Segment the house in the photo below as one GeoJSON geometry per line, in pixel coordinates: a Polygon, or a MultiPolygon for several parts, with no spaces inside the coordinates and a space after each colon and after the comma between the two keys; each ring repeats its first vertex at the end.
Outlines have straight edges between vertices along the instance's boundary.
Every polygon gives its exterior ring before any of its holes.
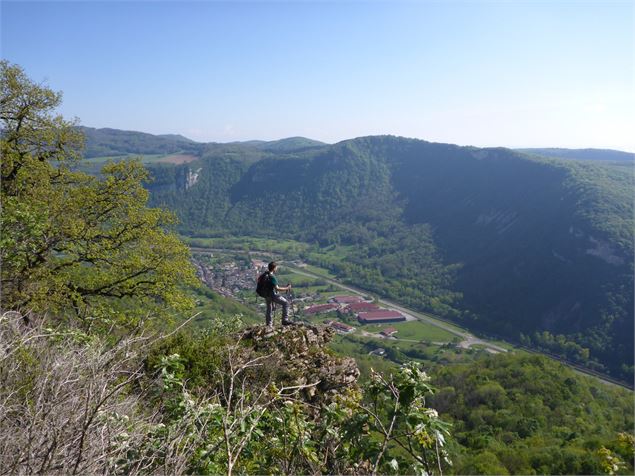
{"type": "Polygon", "coordinates": [[[337,331],[338,333],[345,334],[353,332],[355,328],[346,324],[336,321],[330,321],[328,325],[337,331]]]}
{"type": "Polygon", "coordinates": [[[390,337],[399,331],[396,328],[392,327],[387,327],[381,331],[380,334],[384,335],[386,337],[390,337]]]}
{"type": "Polygon", "coordinates": [[[304,309],[305,314],[309,314],[310,315],[325,312],[329,312],[333,310],[335,310],[339,308],[339,306],[335,304],[323,304],[319,305],[316,305],[308,307],[304,309]]]}
{"type": "Polygon", "coordinates": [[[358,303],[362,301],[363,299],[359,296],[344,295],[340,296],[335,296],[328,300],[331,302],[341,304],[347,304],[358,303]]]}
{"type": "Polygon", "coordinates": [[[382,310],[366,312],[360,312],[357,317],[359,322],[363,324],[398,322],[407,320],[400,312],[392,310],[387,310],[382,310]]]}
{"type": "Polygon", "coordinates": [[[379,306],[373,303],[365,302],[360,302],[354,303],[348,305],[345,309],[346,312],[355,313],[372,311],[376,311],[380,309],[379,306]]]}

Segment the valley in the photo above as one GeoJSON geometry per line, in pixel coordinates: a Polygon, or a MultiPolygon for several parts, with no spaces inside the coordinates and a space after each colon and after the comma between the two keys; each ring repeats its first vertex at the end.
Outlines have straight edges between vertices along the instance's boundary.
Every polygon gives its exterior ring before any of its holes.
{"type": "Polygon", "coordinates": [[[98,153],[138,154],[152,175],[147,185],[152,205],[171,208],[180,219],[179,230],[194,245],[230,248],[276,250],[318,265],[341,283],[358,287],[420,312],[436,316],[479,335],[488,335],[554,356],[628,384],[633,381],[633,191],[632,156],[618,151],[551,149],[516,151],[500,148],[477,149],[390,136],[361,137],[331,145],[301,138],[222,144],[201,144],[178,137],[84,128],[93,173],[102,160],[98,153]],[[187,163],[161,163],[156,160],[184,156],[197,158],[187,163]],[[267,213],[267,202],[281,205],[280,213],[267,213]]]}
{"type": "MultiPolygon", "coordinates": [[[[259,239],[263,250],[288,252],[286,256],[317,264],[343,284],[355,286],[424,313],[434,315],[479,335],[488,335],[549,354],[626,383],[633,381],[633,192],[635,188],[629,154],[598,150],[543,150],[524,153],[502,148],[479,149],[389,136],[362,137],[331,145],[300,138],[268,142],[201,144],[178,137],[86,128],[88,156],[99,162],[98,152],[139,154],[152,176],[147,184],[152,205],[174,210],[180,222],[177,229],[195,245],[250,250],[259,239]],[[198,159],[183,164],[157,163],[157,158],[171,155],[194,155],[198,159]],[[267,213],[268,203],[281,204],[279,213],[267,213]]],[[[98,163],[85,165],[95,173],[98,163]]]]}
{"type": "MultiPolygon", "coordinates": [[[[246,322],[261,323],[264,303],[254,295],[254,284],[259,270],[270,260],[278,260],[283,270],[281,279],[292,283],[301,282],[301,286],[294,294],[299,293],[300,299],[294,298],[296,304],[297,320],[309,323],[323,323],[332,313],[320,318],[305,315],[301,308],[324,303],[341,290],[364,299],[373,299],[384,308],[398,310],[408,317],[407,322],[391,324],[399,331],[389,337],[379,332],[388,325],[360,325],[351,333],[342,333],[370,339],[376,342],[387,342],[389,347],[426,345],[443,346],[450,344],[458,350],[476,349],[493,354],[504,352],[535,353],[546,355],[570,367],[577,372],[597,379],[605,384],[632,389],[630,385],[563,359],[553,354],[541,352],[500,340],[477,336],[462,328],[435,316],[405,307],[392,300],[378,297],[367,291],[348,284],[343,284],[325,269],[293,260],[285,260],[283,249],[299,249],[307,244],[289,242],[278,244],[278,253],[269,253],[263,249],[263,245],[276,246],[266,240],[244,237],[242,243],[250,242],[252,247],[249,251],[242,248],[208,248],[199,246],[191,247],[197,266],[203,256],[216,257],[217,269],[230,284],[228,288],[206,282],[210,288],[224,296],[242,303],[257,311],[249,316],[246,322]],[[307,288],[307,284],[318,282],[319,286],[311,286],[307,288]],[[302,282],[301,278],[311,278],[308,282],[302,282]],[[235,264],[236,260],[243,263],[242,267],[235,264]],[[308,291],[311,296],[305,299],[308,291]]],[[[343,317],[342,322],[352,325],[352,321],[337,313],[336,320],[343,317]]],[[[420,356],[414,360],[431,363],[420,356]]],[[[188,241],[201,244],[201,241],[184,238],[188,241]]],[[[358,351],[353,356],[361,358],[358,351]]]]}

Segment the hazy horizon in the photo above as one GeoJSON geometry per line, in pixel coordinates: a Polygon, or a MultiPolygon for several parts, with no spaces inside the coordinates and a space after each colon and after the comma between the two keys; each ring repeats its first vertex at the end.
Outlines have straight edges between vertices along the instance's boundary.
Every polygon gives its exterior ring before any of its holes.
{"type": "Polygon", "coordinates": [[[276,2],[30,2],[2,1],[2,57],[23,67],[29,77],[65,94],[61,113],[91,127],[142,131],[154,134],[180,134],[199,142],[229,142],[302,136],[329,143],[361,136],[389,134],[431,141],[481,147],[538,148],[593,148],[635,151],[635,96],[633,92],[633,4],[629,2],[592,3],[572,0],[553,3],[460,2],[319,2],[282,3],[276,2]]]}
{"type": "Polygon", "coordinates": [[[419,137],[411,137],[394,134],[376,134],[351,137],[332,142],[321,141],[315,138],[297,135],[292,135],[281,137],[266,139],[256,138],[240,140],[220,141],[214,141],[196,140],[181,133],[167,132],[160,132],[156,133],[147,131],[120,129],[116,127],[104,126],[106,127],[96,127],[85,124],[79,124],[80,126],[97,129],[109,129],[153,135],[158,136],[169,136],[178,135],[197,143],[209,143],[224,144],[254,142],[273,142],[288,139],[297,138],[301,138],[319,141],[327,145],[333,145],[339,142],[365,137],[388,135],[424,141],[432,143],[446,143],[461,146],[470,146],[482,148],[495,147],[502,147],[514,150],[519,149],[558,149],[581,150],[587,149],[602,150],[613,150],[626,153],[635,154],[633,151],[622,149],[615,149],[600,147],[577,147],[573,148],[561,147],[554,147],[547,145],[543,146],[513,147],[502,145],[477,146],[472,144],[460,144],[436,141],[419,137]]]}

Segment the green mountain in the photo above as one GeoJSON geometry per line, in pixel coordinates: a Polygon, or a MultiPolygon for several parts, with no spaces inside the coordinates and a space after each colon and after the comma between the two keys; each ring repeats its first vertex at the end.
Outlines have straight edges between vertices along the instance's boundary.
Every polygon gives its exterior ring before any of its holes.
{"type": "Polygon", "coordinates": [[[181,218],[183,232],[194,234],[229,233],[291,238],[333,247],[342,259],[324,262],[345,279],[408,304],[461,322],[475,330],[530,344],[623,377],[628,376],[633,364],[633,179],[629,168],[534,157],[507,149],[462,147],[388,136],[360,138],[304,151],[275,154],[233,144],[233,152],[208,149],[199,161],[179,166],[153,168],[153,202],[173,208],[181,218]]]}
{"type": "Polygon", "coordinates": [[[193,142],[197,142],[184,136],[179,134],[161,134],[156,137],[159,137],[171,139],[172,139],[180,141],[193,142]]]}
{"type": "Polygon", "coordinates": [[[243,142],[234,142],[230,144],[242,145],[262,150],[274,152],[288,152],[325,146],[326,144],[322,142],[302,137],[292,137],[273,141],[260,141],[256,140],[243,142]]]}
{"type": "Polygon", "coordinates": [[[89,158],[107,156],[118,156],[132,154],[168,154],[182,152],[197,154],[201,152],[203,145],[194,142],[184,137],[176,135],[169,135],[159,136],[146,133],[106,128],[99,129],[82,126],[78,128],[84,134],[85,140],[84,157],[89,158]]]}
{"type": "Polygon", "coordinates": [[[211,150],[217,153],[237,148],[242,149],[253,149],[267,152],[282,153],[305,150],[327,145],[321,142],[302,137],[293,137],[272,141],[258,141],[236,142],[224,144],[197,142],[178,134],[171,134],[155,135],[147,133],[106,128],[94,128],[81,126],[77,128],[83,133],[85,140],[84,158],[125,156],[132,154],[143,155],[185,153],[201,157],[211,150]]]}

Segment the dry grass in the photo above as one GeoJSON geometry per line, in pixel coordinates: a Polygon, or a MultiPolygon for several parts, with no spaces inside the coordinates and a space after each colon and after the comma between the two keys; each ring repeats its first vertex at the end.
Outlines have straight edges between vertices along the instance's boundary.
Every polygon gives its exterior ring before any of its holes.
{"type": "Polygon", "coordinates": [[[183,474],[194,447],[191,436],[186,434],[185,428],[172,427],[170,437],[163,440],[171,442],[161,452],[143,451],[149,433],[159,425],[158,416],[147,403],[150,387],[142,382],[142,354],[156,340],[141,334],[129,336],[112,345],[69,331],[56,331],[45,327],[43,321],[32,319],[27,325],[18,312],[8,312],[0,317],[0,450],[0,474],[58,473],[63,474],[86,474],[120,472],[124,464],[126,474],[157,472],[172,474],[183,474]]]}

